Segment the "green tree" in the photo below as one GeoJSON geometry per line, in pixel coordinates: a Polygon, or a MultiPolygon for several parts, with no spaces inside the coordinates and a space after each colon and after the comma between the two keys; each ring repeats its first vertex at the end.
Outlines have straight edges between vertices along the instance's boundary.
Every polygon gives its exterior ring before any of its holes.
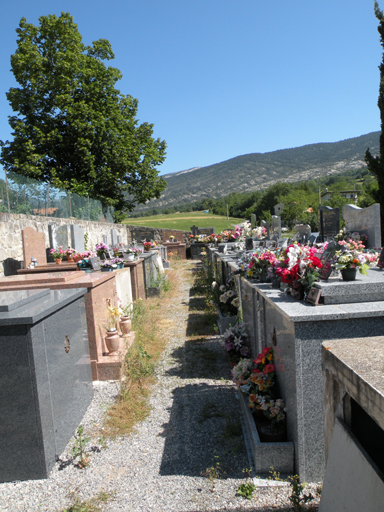
{"type": "Polygon", "coordinates": [[[118,69],[106,66],[103,61],[115,58],[110,43],[103,39],[93,42],[91,46],[85,46],[77,27],[69,13],[61,13],[60,18],[53,15],[39,17],[39,26],[27,23],[25,18],[21,19],[19,27],[16,31],[18,35],[16,52],[11,58],[12,71],[20,87],[11,88],[6,96],[16,115],[10,116],[9,121],[13,131],[13,140],[2,143],[1,162],[7,171],[12,171],[78,194],[100,200],[104,206],[113,206],[116,210],[116,221],[120,219],[138,203],[143,203],[152,198],[159,198],[167,183],[158,176],[157,166],[165,160],[166,142],[153,138],[153,125],[146,123],[139,124],[136,117],[139,102],[129,95],[122,95],[115,85],[122,76],[118,69]]]}
{"type": "MultiPolygon", "coordinates": [[[[381,236],[384,241],[384,51],[382,57],[382,61],[379,67],[380,73],[380,80],[378,104],[380,112],[381,124],[380,145],[379,143],[380,152],[379,156],[372,156],[372,155],[368,148],[365,155],[365,160],[370,171],[377,176],[378,184],[378,194],[377,194],[380,205],[381,229],[381,236]]],[[[374,7],[374,13],[379,22],[378,31],[380,35],[381,46],[384,50],[384,18],[383,11],[379,9],[378,3],[375,0],[374,7]]]]}

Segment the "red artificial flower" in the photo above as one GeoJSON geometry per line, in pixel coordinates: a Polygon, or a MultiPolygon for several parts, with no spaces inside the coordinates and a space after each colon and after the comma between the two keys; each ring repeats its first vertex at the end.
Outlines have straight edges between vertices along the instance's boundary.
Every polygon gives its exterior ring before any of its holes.
{"type": "Polygon", "coordinates": [[[275,371],[275,366],[271,363],[269,364],[267,364],[264,369],[264,373],[269,374],[267,373],[271,373],[275,371]]]}

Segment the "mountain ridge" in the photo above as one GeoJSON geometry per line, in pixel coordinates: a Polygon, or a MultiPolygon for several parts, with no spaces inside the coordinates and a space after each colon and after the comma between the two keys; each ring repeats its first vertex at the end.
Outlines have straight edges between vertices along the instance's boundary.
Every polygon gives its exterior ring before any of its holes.
{"type": "Polygon", "coordinates": [[[264,153],[250,153],[232,158],[218,163],[203,167],[197,167],[164,175],[168,186],[159,199],[151,201],[134,209],[138,211],[173,206],[183,203],[196,201],[208,197],[216,198],[225,196],[232,192],[250,192],[267,188],[278,181],[289,182],[301,181],[366,167],[364,158],[366,149],[370,148],[372,154],[378,153],[380,132],[376,131],[361,136],[334,142],[308,144],[293,148],[281,149],[264,153]]]}

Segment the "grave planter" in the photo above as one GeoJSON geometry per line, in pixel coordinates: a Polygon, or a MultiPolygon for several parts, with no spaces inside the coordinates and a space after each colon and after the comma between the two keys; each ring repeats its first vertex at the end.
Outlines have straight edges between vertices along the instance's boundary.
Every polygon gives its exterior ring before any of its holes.
{"type": "Polygon", "coordinates": [[[127,261],[134,261],[135,257],[135,254],[131,253],[123,253],[124,260],[127,261]]]}
{"type": "Polygon", "coordinates": [[[111,267],[101,267],[101,271],[104,272],[112,272],[113,270],[113,268],[111,267]]]}
{"type": "Polygon", "coordinates": [[[343,281],[353,281],[356,279],[357,269],[358,268],[347,268],[341,270],[341,273],[343,281]]]}
{"type": "Polygon", "coordinates": [[[220,333],[222,336],[224,332],[229,329],[229,327],[233,326],[236,324],[237,320],[237,316],[223,316],[219,308],[217,307],[216,307],[219,318],[218,319],[218,324],[220,333]]]}
{"type": "Polygon", "coordinates": [[[261,442],[278,442],[285,441],[285,425],[283,422],[279,424],[275,427],[274,425],[269,422],[262,421],[262,422],[257,423],[257,428],[261,442]]]}
{"type": "Polygon", "coordinates": [[[243,422],[245,429],[246,435],[248,439],[253,460],[256,474],[269,474],[271,466],[278,472],[290,474],[294,474],[294,446],[293,442],[261,442],[259,434],[252,413],[248,407],[244,396],[239,389],[237,390],[243,422]]]}
{"type": "Polygon", "coordinates": [[[62,261],[62,259],[55,259],[55,263],[58,265],[61,265],[62,261]]]}

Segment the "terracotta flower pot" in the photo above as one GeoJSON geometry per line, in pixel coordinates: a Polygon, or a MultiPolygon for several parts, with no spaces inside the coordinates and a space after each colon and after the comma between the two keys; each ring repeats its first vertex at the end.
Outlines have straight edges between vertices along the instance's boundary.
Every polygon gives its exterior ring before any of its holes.
{"type": "Polygon", "coordinates": [[[113,331],[108,331],[105,337],[105,340],[106,346],[108,350],[108,356],[118,354],[118,352],[120,344],[120,337],[117,331],[117,330],[113,331]]]}
{"type": "Polygon", "coordinates": [[[71,257],[67,256],[67,262],[70,263],[74,263],[75,261],[73,257],[71,257]]]}
{"type": "Polygon", "coordinates": [[[60,265],[62,263],[62,259],[58,258],[59,259],[55,259],[55,263],[58,265],[60,265]]]}

